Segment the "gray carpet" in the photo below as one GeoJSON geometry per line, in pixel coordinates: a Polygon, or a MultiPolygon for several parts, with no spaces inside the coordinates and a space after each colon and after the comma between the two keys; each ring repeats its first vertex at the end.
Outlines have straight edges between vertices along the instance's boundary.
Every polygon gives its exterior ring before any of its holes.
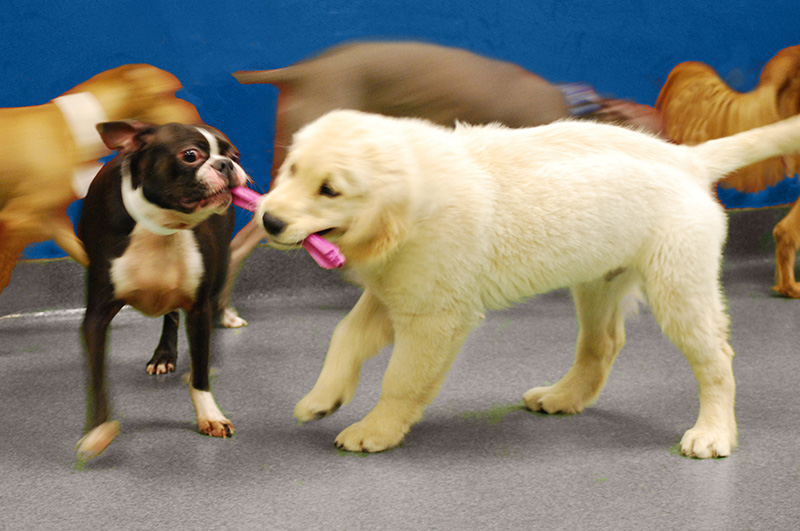
{"type": "Polygon", "coordinates": [[[293,405],[314,385],[333,327],[355,301],[359,292],[300,252],[283,254],[261,247],[245,265],[235,303],[251,326],[241,330],[216,329],[213,392],[237,429],[232,440],[216,440],[197,434],[187,386],[180,381],[189,366],[183,334],[177,374],[152,378],[143,371],[157,340],[161,323],[126,309],[114,320],[110,343],[110,385],[116,417],[122,421],[122,433],[102,456],[80,467],[72,451],[84,421],[84,382],[79,327],[83,302],[82,268],[67,261],[20,263],[9,286],[0,296],[0,395],[6,427],[0,441],[0,529],[257,529],[294,530],[673,529],[704,530],[797,529],[800,518],[800,301],[778,299],[769,294],[774,271],[768,232],[781,211],[735,216],[723,277],[733,325],[740,447],[727,459],[701,461],[680,457],[677,442],[695,420],[698,405],[695,381],[681,353],[667,341],[646,309],[627,322],[627,343],[598,402],[578,416],[551,416],[530,413],[521,407],[521,395],[528,387],[558,380],[571,364],[576,331],[572,304],[567,292],[556,292],[488,316],[484,324],[471,335],[439,395],[400,448],[373,456],[336,451],[332,441],[339,431],[362,417],[376,401],[387,353],[367,362],[355,401],[327,419],[298,426],[292,416],[293,405]]]}

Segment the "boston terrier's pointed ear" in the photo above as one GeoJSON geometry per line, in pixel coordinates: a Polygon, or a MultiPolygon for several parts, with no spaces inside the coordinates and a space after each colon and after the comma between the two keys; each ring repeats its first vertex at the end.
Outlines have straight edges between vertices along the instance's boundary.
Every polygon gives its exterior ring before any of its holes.
{"type": "Polygon", "coordinates": [[[119,151],[123,153],[127,153],[135,151],[141,147],[143,134],[152,130],[156,127],[152,124],[135,121],[117,121],[113,122],[98,123],[96,127],[105,145],[110,149],[119,151]]]}

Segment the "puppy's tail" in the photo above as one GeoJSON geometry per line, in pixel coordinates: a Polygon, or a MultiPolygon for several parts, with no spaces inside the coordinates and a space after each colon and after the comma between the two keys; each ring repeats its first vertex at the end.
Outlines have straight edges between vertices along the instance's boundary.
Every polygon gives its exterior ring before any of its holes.
{"type": "Polygon", "coordinates": [[[713,182],[740,168],[770,158],[800,152],[800,114],[793,117],[768,125],[706,142],[689,148],[691,154],[698,164],[706,168],[709,179],[713,182]]]}

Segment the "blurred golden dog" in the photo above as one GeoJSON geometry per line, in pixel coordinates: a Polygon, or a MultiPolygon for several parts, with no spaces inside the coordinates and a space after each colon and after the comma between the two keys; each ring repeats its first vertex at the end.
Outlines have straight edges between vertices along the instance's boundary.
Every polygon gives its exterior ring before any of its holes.
{"type": "MultiPolygon", "coordinates": [[[[670,73],[655,106],[662,114],[667,136],[679,143],[691,145],[758,127],[800,114],[800,45],[780,50],[764,67],[757,88],[747,93],[740,93],[730,89],[711,67],[699,62],[687,62],[677,65],[670,73]]],[[[776,225],[773,233],[776,244],[776,285],[771,289],[787,297],[800,298],[800,285],[796,282],[794,273],[795,255],[800,245],[800,199],[793,204],[787,216],[776,225]]],[[[787,176],[794,176],[800,169],[800,157],[796,155],[784,155],[750,165],[735,172],[721,182],[721,186],[730,187],[745,193],[758,192],[781,181],[787,176]]]]}
{"type": "Polygon", "coordinates": [[[194,105],[175,97],[175,92],[182,87],[177,78],[166,71],[144,64],[131,64],[105,71],[76,86],[51,102],[38,106],[0,109],[0,160],[4,161],[0,175],[0,292],[7,285],[17,259],[28,243],[52,238],[71,257],[85,266],[89,263],[83,246],[76,236],[66,212],[69,203],[84,195],[90,182],[101,166],[96,160],[110,153],[94,128],[97,123],[116,120],[133,119],[160,124],[170,122],[201,123],[194,105]]]}
{"type": "Polygon", "coordinates": [[[731,348],[727,341],[729,321],[724,308],[719,281],[721,250],[727,233],[723,209],[710,193],[710,185],[743,165],[800,148],[800,117],[693,147],[680,146],[628,128],[589,122],[563,121],[532,128],[510,129],[498,126],[443,128],[422,120],[390,118],[353,111],[333,111],[297,132],[271,192],[265,196],[256,215],[269,235],[269,245],[279,249],[296,248],[309,234],[320,234],[337,244],[347,259],[344,271],[365,290],[359,302],[336,328],[322,371],[313,389],[295,406],[295,417],[302,422],[324,417],[353,399],[362,363],[392,342],[395,346],[383,380],[381,398],[369,414],[337,435],[336,444],[350,451],[381,451],[398,445],[437,393],[453,360],[485,309],[496,309],[556,288],[571,287],[577,308],[579,334],[574,365],[563,379],[553,386],[532,388],[523,395],[529,409],[576,414],[595,401],[625,340],[622,301],[642,288],[664,333],[680,348],[691,365],[699,387],[700,407],[696,425],[682,436],[682,453],[702,458],[728,455],[737,440],[731,348]]]}

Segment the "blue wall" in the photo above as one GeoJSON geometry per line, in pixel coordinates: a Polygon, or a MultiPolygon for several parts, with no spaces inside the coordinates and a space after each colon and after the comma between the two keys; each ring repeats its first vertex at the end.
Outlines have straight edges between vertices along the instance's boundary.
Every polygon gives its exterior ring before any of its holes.
{"type": "MultiPolygon", "coordinates": [[[[0,106],[11,107],[42,104],[98,72],[127,63],[149,63],[174,73],[185,85],[179,95],[195,104],[204,121],[223,130],[241,150],[243,165],[263,189],[267,183],[271,157],[276,90],[268,85],[240,86],[229,74],[239,69],[262,69],[284,66],[341,41],[360,38],[412,38],[456,46],[517,63],[553,81],[587,81],[603,92],[653,105],[664,80],[675,63],[697,59],[712,65],[734,87],[745,91],[755,85],[762,65],[781,48],[800,43],[800,0],[745,1],[631,0],[607,2],[583,0],[309,0],[193,1],[138,0],[133,2],[5,0],[0,26],[2,36],[0,106]]],[[[63,256],[51,243],[29,247],[25,257],[63,256]]]]}

